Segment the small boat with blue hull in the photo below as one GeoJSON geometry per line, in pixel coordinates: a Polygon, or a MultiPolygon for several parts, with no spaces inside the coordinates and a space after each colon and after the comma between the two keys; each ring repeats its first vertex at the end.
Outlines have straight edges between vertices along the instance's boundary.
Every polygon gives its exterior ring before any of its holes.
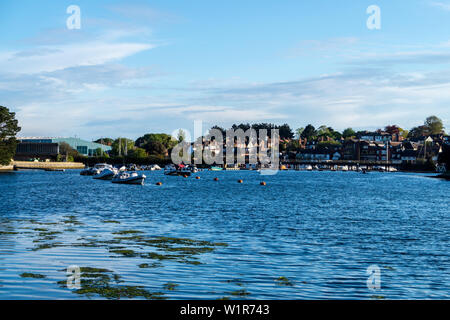
{"type": "Polygon", "coordinates": [[[135,172],[122,172],[116,175],[115,175],[113,179],[112,178],[112,183],[125,184],[143,185],[146,178],[147,177],[143,174],[135,172]]]}

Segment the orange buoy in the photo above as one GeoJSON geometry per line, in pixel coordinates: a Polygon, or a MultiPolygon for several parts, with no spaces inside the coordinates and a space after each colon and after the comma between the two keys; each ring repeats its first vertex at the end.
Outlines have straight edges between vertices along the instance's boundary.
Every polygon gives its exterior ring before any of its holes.
{"type": "Polygon", "coordinates": [[[267,183],[263,181],[259,183],[261,184],[259,185],[265,186],[266,184],[267,183]]]}
{"type": "Polygon", "coordinates": [[[238,179],[238,183],[243,183],[243,180],[241,178],[239,181],[238,179]]]}
{"type": "Polygon", "coordinates": [[[187,175],[183,175],[184,179],[185,178],[189,177],[187,175]]]}
{"type": "Polygon", "coordinates": [[[161,186],[163,184],[161,182],[157,182],[156,184],[157,186],[161,186]]]}
{"type": "Polygon", "coordinates": [[[220,180],[216,177],[215,179],[214,177],[214,181],[218,181],[220,180]]]}
{"type": "Polygon", "coordinates": [[[197,179],[200,179],[200,177],[198,176],[194,177],[197,179]]]}

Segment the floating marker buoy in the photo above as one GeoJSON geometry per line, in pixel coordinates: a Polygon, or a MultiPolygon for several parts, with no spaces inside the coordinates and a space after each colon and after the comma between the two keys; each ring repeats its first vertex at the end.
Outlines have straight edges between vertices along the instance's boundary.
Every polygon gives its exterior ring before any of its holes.
{"type": "Polygon", "coordinates": [[[214,177],[214,181],[218,181],[220,180],[216,177],[215,179],[214,177]]]}
{"type": "Polygon", "coordinates": [[[198,176],[194,177],[197,179],[200,179],[200,177],[198,176]]]}
{"type": "Polygon", "coordinates": [[[184,179],[185,178],[189,177],[187,175],[183,175],[184,179]]]}
{"type": "Polygon", "coordinates": [[[259,183],[261,184],[259,185],[265,186],[266,184],[267,183],[263,181],[259,183]]]}
{"type": "Polygon", "coordinates": [[[236,181],[239,183],[243,183],[243,180],[239,179],[241,180],[236,181]]]}
{"type": "Polygon", "coordinates": [[[157,182],[156,184],[157,186],[161,186],[163,184],[161,182],[157,182]]]}

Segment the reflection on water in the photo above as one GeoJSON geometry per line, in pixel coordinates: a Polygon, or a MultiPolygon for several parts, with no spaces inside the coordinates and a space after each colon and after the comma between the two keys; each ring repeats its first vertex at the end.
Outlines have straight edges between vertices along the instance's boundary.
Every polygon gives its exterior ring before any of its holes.
{"type": "Polygon", "coordinates": [[[449,230],[450,224],[448,205],[450,182],[424,177],[418,174],[390,173],[372,173],[364,175],[353,172],[281,172],[273,176],[261,176],[254,172],[200,172],[201,179],[164,176],[161,172],[145,172],[148,177],[146,186],[118,185],[79,175],[79,171],[61,172],[28,171],[0,176],[0,299],[50,299],[55,298],[78,299],[94,298],[179,299],[291,299],[340,298],[359,299],[382,298],[448,298],[450,290],[449,230]],[[368,290],[366,269],[373,264],[379,266],[381,274],[381,290],[368,290]],[[74,265],[81,267],[81,288],[68,290],[66,268],[74,265]],[[267,186],[259,185],[263,179],[267,186]],[[162,186],[154,185],[161,180],[162,186]]]}

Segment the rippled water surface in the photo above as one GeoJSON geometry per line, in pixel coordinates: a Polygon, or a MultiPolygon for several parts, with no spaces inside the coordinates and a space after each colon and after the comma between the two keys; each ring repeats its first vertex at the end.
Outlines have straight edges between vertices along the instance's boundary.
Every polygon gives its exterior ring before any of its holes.
{"type": "Polygon", "coordinates": [[[106,269],[112,281],[108,286],[138,288],[152,295],[130,294],[129,298],[204,299],[342,299],[430,299],[450,297],[450,263],[449,250],[450,216],[449,204],[450,182],[425,177],[420,174],[390,173],[372,173],[365,175],[352,172],[281,172],[273,176],[263,176],[251,171],[225,172],[199,172],[200,179],[164,176],[162,172],[146,172],[148,177],[146,186],[118,185],[79,175],[79,171],[57,172],[24,171],[0,175],[0,299],[69,299],[108,298],[107,294],[69,290],[65,284],[67,267],[74,265],[86,268],[106,269]],[[372,264],[380,268],[381,289],[373,291],[368,289],[366,269],[372,264]],[[266,187],[258,184],[263,180],[267,182],[266,187]],[[162,186],[154,185],[161,180],[162,186]]]}

